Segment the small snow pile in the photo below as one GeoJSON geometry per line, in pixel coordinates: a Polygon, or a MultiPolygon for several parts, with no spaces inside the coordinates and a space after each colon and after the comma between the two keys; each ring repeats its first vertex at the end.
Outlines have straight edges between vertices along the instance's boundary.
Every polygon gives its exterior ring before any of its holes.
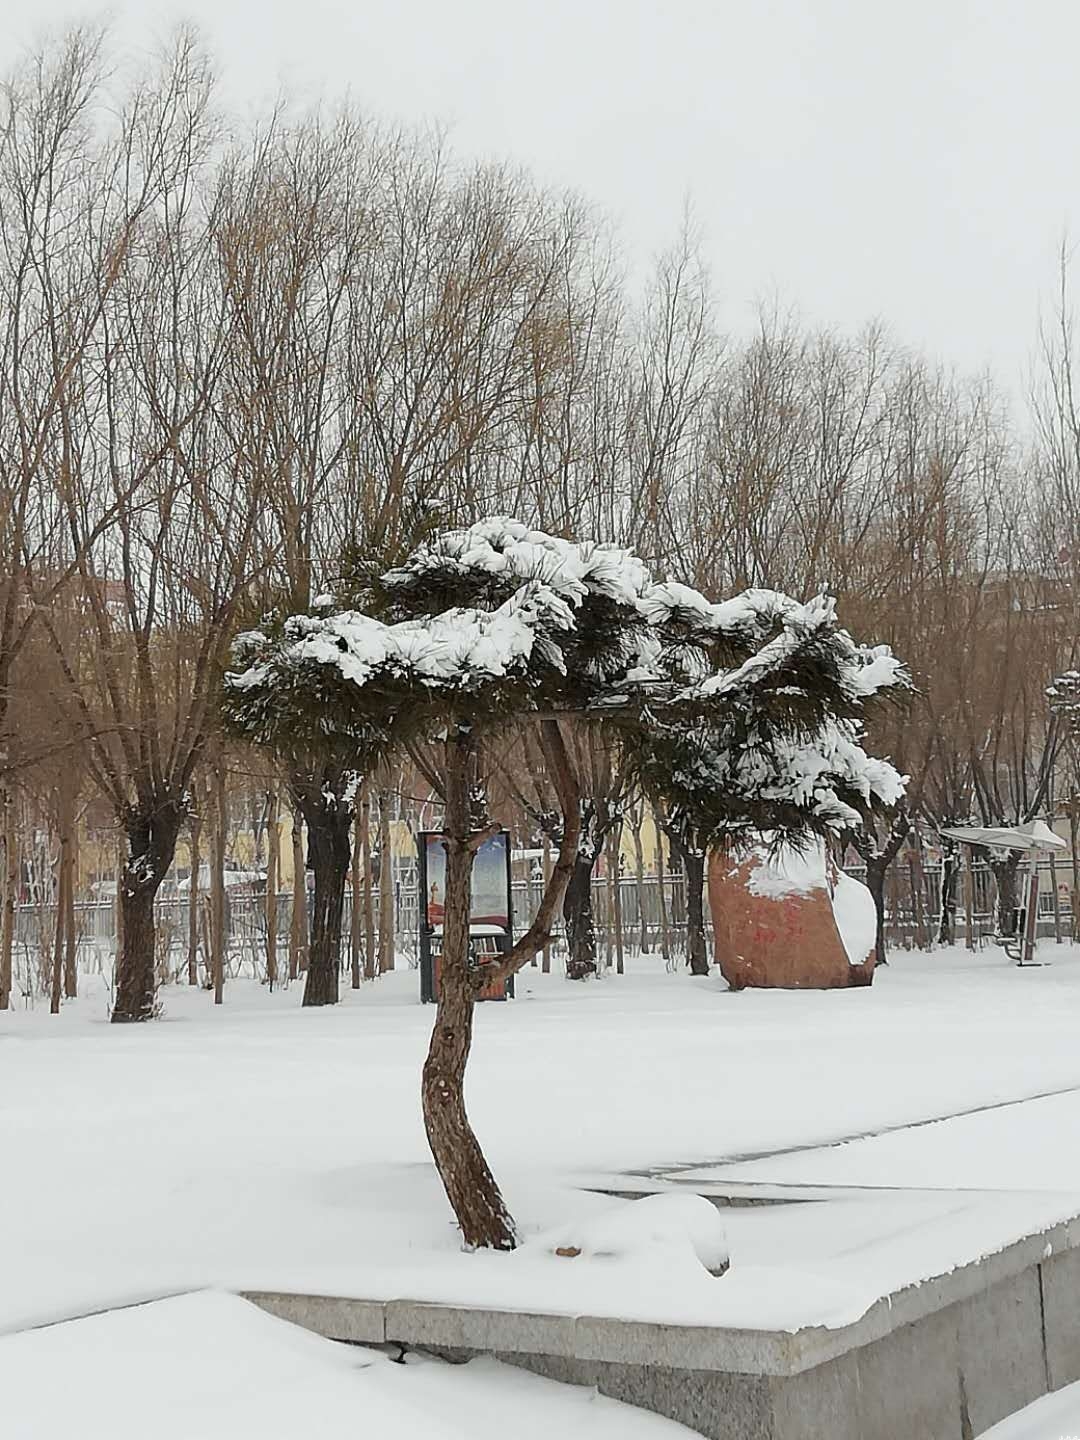
{"type": "Polygon", "coordinates": [[[850,964],[861,965],[876,948],[876,912],[873,898],[867,886],[841,871],[837,877],[832,896],[834,918],[850,964]]]}
{"type": "Polygon", "coordinates": [[[754,846],[749,857],[757,861],[746,884],[751,895],[776,899],[782,899],[792,895],[807,895],[816,890],[829,890],[824,843],[818,839],[807,843],[805,847],[782,846],[774,850],[765,845],[754,846]]]}
{"type": "Polygon", "coordinates": [[[528,1242],[518,1253],[534,1255],[539,1251],[565,1258],[642,1262],[651,1269],[658,1263],[673,1274],[690,1264],[697,1273],[700,1265],[715,1276],[727,1270],[729,1258],[725,1232],[717,1208],[702,1196],[684,1193],[664,1193],[625,1203],[543,1234],[528,1242]]]}

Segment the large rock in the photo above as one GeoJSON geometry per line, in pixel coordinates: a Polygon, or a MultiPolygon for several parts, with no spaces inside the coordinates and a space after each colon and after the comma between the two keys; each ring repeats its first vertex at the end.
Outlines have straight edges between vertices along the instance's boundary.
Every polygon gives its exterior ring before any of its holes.
{"type": "Polygon", "coordinates": [[[715,934],[715,953],[723,975],[733,989],[753,987],[826,989],[871,984],[874,965],[875,919],[873,900],[867,888],[837,869],[826,857],[824,846],[816,841],[804,853],[785,849],[773,856],[762,846],[740,857],[714,852],[709,865],[709,894],[715,934]]]}

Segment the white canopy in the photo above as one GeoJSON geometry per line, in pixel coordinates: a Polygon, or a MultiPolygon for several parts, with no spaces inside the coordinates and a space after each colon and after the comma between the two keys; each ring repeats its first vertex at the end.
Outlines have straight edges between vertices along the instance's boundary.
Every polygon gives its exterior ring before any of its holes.
{"type": "Polygon", "coordinates": [[[1042,820],[1035,820],[1014,828],[1002,827],[942,827],[940,835],[968,844],[986,846],[990,848],[1025,851],[1039,851],[1062,850],[1067,848],[1067,841],[1057,836],[1042,820]]]}

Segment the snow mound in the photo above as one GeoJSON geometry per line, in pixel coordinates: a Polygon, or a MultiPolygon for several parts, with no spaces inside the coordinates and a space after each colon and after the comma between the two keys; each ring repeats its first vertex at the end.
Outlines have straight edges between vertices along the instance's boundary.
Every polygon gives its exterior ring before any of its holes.
{"type": "Polygon", "coordinates": [[[841,871],[837,877],[832,898],[834,918],[851,965],[861,965],[876,948],[876,914],[873,897],[866,885],[841,871]]]}
{"type": "Polygon", "coordinates": [[[700,1195],[664,1193],[625,1203],[546,1233],[529,1242],[522,1251],[544,1251],[564,1257],[652,1262],[659,1259],[681,1261],[691,1258],[716,1275],[726,1270],[729,1258],[725,1231],[716,1207],[700,1195]]]}

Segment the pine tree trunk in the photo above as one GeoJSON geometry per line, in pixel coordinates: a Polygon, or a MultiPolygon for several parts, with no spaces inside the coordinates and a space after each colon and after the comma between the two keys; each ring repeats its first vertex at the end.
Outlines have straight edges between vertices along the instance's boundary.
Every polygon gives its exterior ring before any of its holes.
{"type": "Polygon", "coordinates": [[[887,965],[887,952],[885,932],[885,882],[887,870],[887,863],[882,856],[871,856],[865,859],[866,869],[866,884],[874,902],[876,924],[875,933],[875,965],[880,966],[887,965]]]}
{"type": "Polygon", "coordinates": [[[468,970],[469,926],[473,853],[469,843],[469,800],[471,773],[471,748],[467,736],[457,732],[446,743],[446,802],[444,828],[446,849],[445,904],[441,962],[436,1015],[422,1079],[422,1104],[425,1127],[435,1164],[467,1247],[511,1250],[516,1242],[513,1222],[468,1119],[464,1099],[464,1080],[472,1039],[473,1003],[468,970]]]}
{"type": "Polygon", "coordinates": [[[590,852],[579,853],[563,900],[563,911],[566,930],[568,953],[566,969],[567,977],[572,980],[582,980],[596,973],[596,939],[593,912],[592,880],[594,857],[590,852]]]}
{"type": "Polygon", "coordinates": [[[345,805],[329,806],[321,803],[321,797],[305,807],[309,852],[314,873],[315,884],[307,975],[302,1003],[306,1008],[338,1003],[342,918],[351,852],[349,832],[352,820],[351,808],[345,805]]]}
{"type": "Polygon", "coordinates": [[[687,881],[687,930],[688,962],[691,975],[705,976],[709,973],[708,951],[705,931],[703,895],[704,890],[705,854],[691,846],[685,846],[682,855],[687,881]]]}

